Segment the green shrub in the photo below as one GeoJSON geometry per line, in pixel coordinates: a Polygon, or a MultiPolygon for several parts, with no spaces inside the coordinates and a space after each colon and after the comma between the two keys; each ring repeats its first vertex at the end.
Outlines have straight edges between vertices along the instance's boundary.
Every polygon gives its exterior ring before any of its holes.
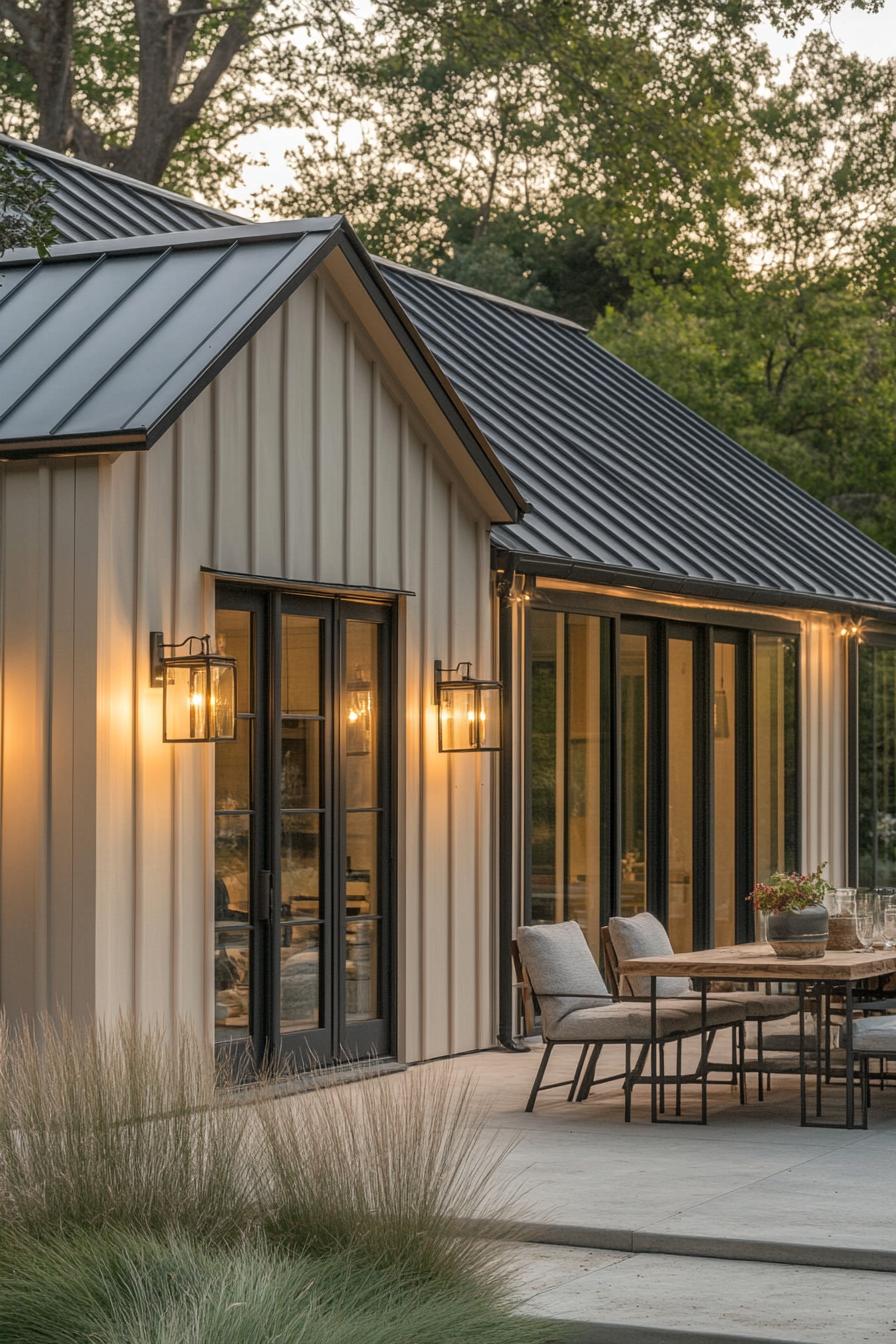
{"type": "Polygon", "coordinates": [[[485,1344],[538,1344],[555,1336],[549,1327],[511,1317],[479,1294],[425,1284],[382,1267],[360,1265],[348,1254],[319,1259],[291,1256],[255,1239],[220,1249],[173,1234],[162,1240],[111,1230],[5,1243],[0,1250],[0,1339],[18,1344],[269,1344],[485,1344]]]}

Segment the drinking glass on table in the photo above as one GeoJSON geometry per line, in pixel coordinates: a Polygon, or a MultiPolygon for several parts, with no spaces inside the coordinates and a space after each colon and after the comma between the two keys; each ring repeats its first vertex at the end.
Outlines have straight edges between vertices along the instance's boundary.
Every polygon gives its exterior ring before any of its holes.
{"type": "Polygon", "coordinates": [[[884,948],[890,949],[896,946],[896,895],[885,894],[881,896],[880,909],[880,930],[884,948]]]}
{"type": "Polygon", "coordinates": [[[844,888],[836,888],[833,897],[835,908],[833,914],[848,916],[856,913],[856,906],[857,892],[856,888],[844,888]]]}
{"type": "Polygon", "coordinates": [[[863,950],[872,949],[874,936],[874,911],[872,906],[863,906],[857,910],[856,919],[856,934],[863,950]]]}

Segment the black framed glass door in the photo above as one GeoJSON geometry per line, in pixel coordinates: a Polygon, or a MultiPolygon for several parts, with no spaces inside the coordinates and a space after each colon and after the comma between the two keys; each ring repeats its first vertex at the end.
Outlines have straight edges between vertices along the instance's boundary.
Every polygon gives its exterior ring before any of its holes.
{"type": "Polygon", "coordinates": [[[713,625],[693,612],[690,621],[560,609],[548,601],[527,612],[527,813],[526,920],[535,923],[574,918],[581,924],[596,956],[599,952],[598,926],[614,913],[630,915],[647,909],[663,921],[677,950],[731,943],[753,937],[746,895],[754,881],[799,861],[799,636],[782,630],[713,625]],[[580,631],[590,631],[600,657],[586,658],[580,631]]]}
{"type": "Polygon", "coordinates": [[[218,595],[217,639],[237,659],[240,706],[237,742],[216,747],[215,966],[216,1039],[223,1049],[243,1049],[250,1042],[256,1058],[286,1055],[303,1064],[391,1053],[392,789],[391,622],[388,606],[222,586],[218,595]]]}

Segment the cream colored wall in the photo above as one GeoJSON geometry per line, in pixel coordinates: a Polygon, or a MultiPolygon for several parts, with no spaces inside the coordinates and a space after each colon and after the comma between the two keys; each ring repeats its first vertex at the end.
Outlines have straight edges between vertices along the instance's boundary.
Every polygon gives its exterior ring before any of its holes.
{"type": "Polygon", "coordinates": [[[79,1016],[93,1011],[94,950],[96,735],[96,606],[100,481],[95,461],[63,462],[0,467],[0,1001],[12,1017],[62,1009],[79,1016]]]}
{"type": "Polygon", "coordinates": [[[491,759],[439,755],[432,695],[432,661],[470,659],[485,674],[493,670],[489,585],[488,521],[456,476],[434,431],[425,427],[374,351],[332,277],[307,281],[149,453],[123,456],[102,471],[106,525],[101,578],[100,807],[98,830],[97,1005],[102,1012],[135,1011],[145,1018],[183,1014],[211,1031],[212,749],[161,743],[161,693],[148,687],[147,637],[154,628],[177,640],[213,628],[213,582],[200,567],[290,580],[412,590],[401,603],[399,824],[399,1017],[401,1055],[410,1060],[482,1047],[494,1040],[491,851],[491,759]]]}
{"type": "Polygon", "coordinates": [[[846,791],[846,642],[839,634],[839,620],[819,613],[801,619],[802,819],[802,863],[806,871],[827,860],[829,880],[838,886],[846,883],[847,796],[846,791]]]}

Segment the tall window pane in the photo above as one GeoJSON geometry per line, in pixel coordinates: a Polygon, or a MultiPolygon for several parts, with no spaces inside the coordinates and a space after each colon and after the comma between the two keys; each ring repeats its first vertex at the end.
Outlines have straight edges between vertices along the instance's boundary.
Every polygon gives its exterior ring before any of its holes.
{"type": "Polygon", "coordinates": [[[713,855],[713,939],[716,946],[730,945],[736,941],[736,903],[738,899],[736,865],[737,825],[736,744],[738,729],[736,718],[736,646],[732,643],[716,642],[713,654],[713,855]]]}
{"type": "Polygon", "coordinates": [[[647,755],[650,726],[648,720],[648,643],[646,634],[623,632],[620,642],[621,755],[622,761],[622,841],[621,914],[627,916],[646,910],[648,883],[647,858],[649,838],[647,832],[647,755]]]}
{"type": "Polygon", "coordinates": [[[214,940],[215,1036],[217,1041],[248,1037],[250,1026],[250,968],[251,864],[256,816],[251,786],[251,755],[254,731],[254,671],[252,655],[252,617],[249,611],[219,609],[216,616],[216,646],[218,651],[236,659],[239,700],[236,740],[215,746],[215,825],[214,940]]]}
{"type": "Polygon", "coordinates": [[[530,879],[531,901],[529,918],[532,923],[560,922],[563,918],[563,792],[564,776],[562,714],[563,655],[565,617],[561,614],[535,610],[530,613],[530,748],[531,770],[530,793],[530,879]]]}
{"type": "Polygon", "coordinates": [[[610,820],[605,806],[608,720],[607,623],[600,617],[537,611],[529,612],[530,752],[530,921],[536,923],[577,919],[596,954],[599,943],[601,882],[605,852],[605,832],[610,820]]]}
{"type": "Polygon", "coordinates": [[[896,649],[867,645],[859,645],[859,731],[858,754],[859,784],[859,881],[862,886],[896,886],[896,649]]]}
{"type": "Polygon", "coordinates": [[[668,644],[668,930],[675,951],[688,951],[693,949],[694,833],[694,642],[689,639],[670,638],[668,644]]]}
{"type": "Polygon", "coordinates": [[[765,880],[772,872],[793,870],[797,865],[797,694],[797,642],[796,637],[757,633],[754,638],[753,682],[754,704],[754,864],[756,880],[765,880]]]}

